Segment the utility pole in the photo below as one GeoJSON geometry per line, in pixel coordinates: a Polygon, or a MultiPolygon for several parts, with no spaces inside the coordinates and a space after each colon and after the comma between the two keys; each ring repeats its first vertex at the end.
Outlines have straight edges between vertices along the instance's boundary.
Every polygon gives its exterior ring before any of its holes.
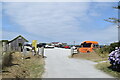
{"type": "Polygon", "coordinates": [[[118,41],[120,41],[120,26],[118,26],[118,41]]]}
{"type": "MultiPolygon", "coordinates": [[[[120,9],[118,9],[118,41],[120,41],[120,15],[119,12],[120,14],[120,9]]],[[[120,2],[118,2],[118,6],[120,6],[120,2]]]]}
{"type": "Polygon", "coordinates": [[[75,40],[73,43],[75,47],[75,40]]]}

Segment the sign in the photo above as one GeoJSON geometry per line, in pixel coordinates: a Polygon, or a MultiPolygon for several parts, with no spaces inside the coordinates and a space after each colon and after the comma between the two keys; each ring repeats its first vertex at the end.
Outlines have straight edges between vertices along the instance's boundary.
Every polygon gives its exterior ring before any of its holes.
{"type": "Polygon", "coordinates": [[[32,40],[32,47],[36,48],[35,49],[36,52],[37,48],[37,40],[32,40]]]}

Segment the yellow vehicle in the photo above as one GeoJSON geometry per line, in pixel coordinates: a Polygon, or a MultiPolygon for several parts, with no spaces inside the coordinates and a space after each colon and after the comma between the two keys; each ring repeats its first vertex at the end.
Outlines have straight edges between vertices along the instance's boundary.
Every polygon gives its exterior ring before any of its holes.
{"type": "Polygon", "coordinates": [[[78,49],[79,52],[84,53],[88,53],[94,51],[92,50],[99,47],[98,42],[94,41],[85,41],[81,43],[81,47],[79,48],[78,49]]]}

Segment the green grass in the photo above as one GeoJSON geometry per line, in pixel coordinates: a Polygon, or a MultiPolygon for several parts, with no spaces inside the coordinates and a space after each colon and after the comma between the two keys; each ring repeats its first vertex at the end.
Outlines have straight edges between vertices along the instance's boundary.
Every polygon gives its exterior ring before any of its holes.
{"type": "Polygon", "coordinates": [[[28,71],[30,72],[30,76],[27,77],[30,78],[40,78],[41,77],[43,72],[44,72],[44,60],[42,59],[40,59],[36,57],[37,58],[34,58],[30,60],[26,61],[24,66],[27,67],[28,71]]]}
{"type": "Polygon", "coordinates": [[[112,76],[116,78],[120,78],[120,72],[114,71],[108,67],[110,67],[112,65],[108,62],[103,62],[105,63],[100,63],[96,65],[96,68],[112,76]]]}
{"type": "Polygon", "coordinates": [[[103,58],[107,58],[109,54],[109,52],[105,51],[101,52],[101,49],[95,49],[95,53],[99,56],[103,58]]]}

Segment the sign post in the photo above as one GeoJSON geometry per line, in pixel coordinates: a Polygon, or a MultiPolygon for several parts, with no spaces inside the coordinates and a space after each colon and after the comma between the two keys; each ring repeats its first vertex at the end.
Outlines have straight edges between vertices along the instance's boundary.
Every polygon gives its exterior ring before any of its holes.
{"type": "Polygon", "coordinates": [[[37,40],[32,40],[32,47],[34,48],[35,54],[37,50],[37,40]]]}

